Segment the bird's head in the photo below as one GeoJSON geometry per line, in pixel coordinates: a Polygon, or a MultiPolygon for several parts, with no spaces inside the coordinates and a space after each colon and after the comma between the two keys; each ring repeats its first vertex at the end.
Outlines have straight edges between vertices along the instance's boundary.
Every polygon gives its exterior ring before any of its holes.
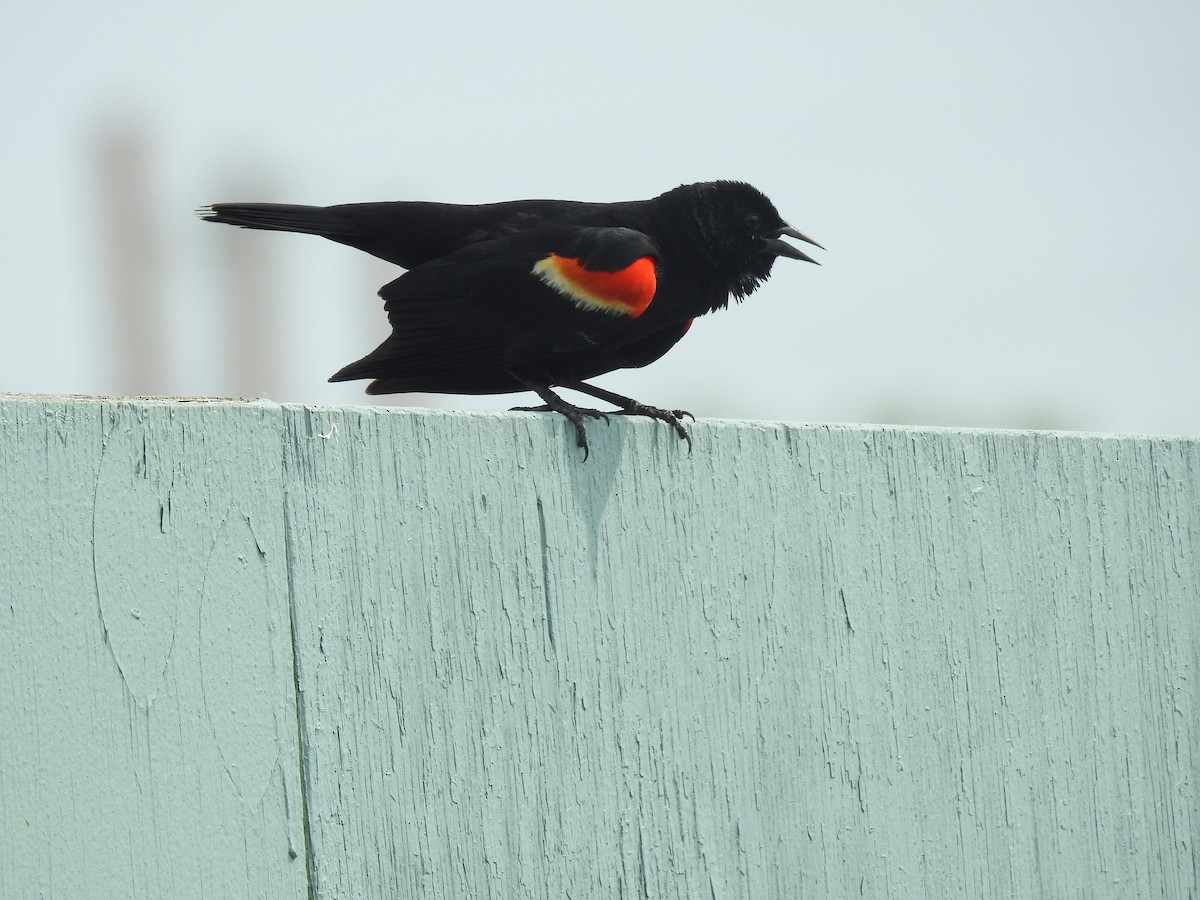
{"type": "Polygon", "coordinates": [[[732,295],[740,301],[769,276],[774,259],[780,256],[816,263],[815,259],[781,238],[790,237],[823,249],[821,245],[786,222],[766,196],[747,183],[730,181],[718,181],[684,186],[675,190],[685,193],[697,226],[700,251],[725,279],[732,295]]]}

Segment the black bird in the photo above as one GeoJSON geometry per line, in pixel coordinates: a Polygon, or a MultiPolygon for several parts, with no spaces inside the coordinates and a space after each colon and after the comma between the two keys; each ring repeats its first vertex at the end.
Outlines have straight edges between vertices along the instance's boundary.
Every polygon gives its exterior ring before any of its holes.
{"type": "Polygon", "coordinates": [[[768,277],[776,256],[816,262],[782,236],[821,246],[786,222],[766,196],[745,182],[720,181],[680,186],[650,200],[608,203],[549,200],[528,200],[476,205],[397,201],[327,206],[221,202],[199,211],[205,220],[249,228],[315,234],[359,249],[410,270],[380,289],[393,331],[373,352],[333,374],[330,382],[373,378],[366,393],[425,392],[459,394],[491,394],[533,390],[545,403],[536,410],[560,412],[574,425],[578,446],[588,453],[584,418],[608,418],[603,411],[571,405],[551,389],[556,386],[578,391],[618,407],[614,414],[641,415],[665,421],[691,446],[691,438],[682,421],[690,412],[652,407],[584,382],[614,369],[646,366],[666,353],[687,331],[694,318],[727,306],[731,296],[740,301],[768,277]]]}

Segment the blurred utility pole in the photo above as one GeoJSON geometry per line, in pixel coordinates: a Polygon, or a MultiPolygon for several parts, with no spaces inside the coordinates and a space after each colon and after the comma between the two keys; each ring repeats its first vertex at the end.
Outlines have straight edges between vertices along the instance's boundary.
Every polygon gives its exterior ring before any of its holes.
{"type": "Polygon", "coordinates": [[[115,357],[118,391],[123,395],[150,395],[166,393],[169,384],[168,355],[165,327],[161,245],[158,238],[149,145],[146,129],[140,125],[123,122],[106,127],[95,139],[101,200],[100,225],[105,246],[107,292],[113,325],[107,341],[99,339],[94,343],[99,353],[106,343],[115,357]]]}
{"type": "MultiPolygon", "coordinates": [[[[280,339],[277,266],[260,235],[221,225],[219,233],[213,229],[212,234],[219,242],[222,279],[227,284],[221,300],[222,334],[228,341],[229,367],[225,381],[226,388],[233,396],[278,398],[283,387],[280,339]]],[[[236,188],[223,192],[232,198],[269,196],[273,193],[257,183],[252,189],[236,188]]],[[[206,230],[215,228],[211,225],[205,225],[206,230]]]]}

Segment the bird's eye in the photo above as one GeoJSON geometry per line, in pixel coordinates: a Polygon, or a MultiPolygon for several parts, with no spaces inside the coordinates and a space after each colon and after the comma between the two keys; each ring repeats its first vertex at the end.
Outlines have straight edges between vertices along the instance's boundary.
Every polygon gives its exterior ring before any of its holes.
{"type": "Polygon", "coordinates": [[[757,232],[761,226],[761,221],[758,215],[752,213],[745,216],[745,227],[751,232],[757,232]]]}

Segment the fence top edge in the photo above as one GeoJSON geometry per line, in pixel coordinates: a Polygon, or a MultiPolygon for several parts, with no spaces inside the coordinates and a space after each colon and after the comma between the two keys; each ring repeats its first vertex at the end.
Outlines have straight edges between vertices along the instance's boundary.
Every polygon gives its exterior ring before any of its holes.
{"type": "MultiPolygon", "coordinates": [[[[336,412],[359,415],[443,418],[507,419],[514,417],[544,417],[544,413],[501,411],[464,410],[447,407],[388,405],[350,405],[307,403],[279,403],[263,398],[136,396],[107,396],[76,394],[46,394],[15,392],[0,392],[0,407],[11,404],[48,405],[104,405],[158,407],[252,408],[283,411],[336,412]]],[[[857,432],[867,436],[877,434],[981,437],[990,435],[1012,437],[1024,435],[1077,440],[1143,440],[1200,443],[1200,435],[1123,432],[1100,432],[984,427],[790,421],[761,419],[701,418],[705,427],[759,431],[816,431],[857,432]]]]}

